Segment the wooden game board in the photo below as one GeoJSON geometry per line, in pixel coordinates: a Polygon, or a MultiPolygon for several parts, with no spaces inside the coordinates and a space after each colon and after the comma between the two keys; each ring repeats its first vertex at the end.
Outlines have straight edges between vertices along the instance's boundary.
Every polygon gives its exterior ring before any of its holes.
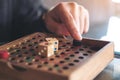
{"type": "Polygon", "coordinates": [[[114,53],[113,44],[112,42],[96,40],[83,38],[81,46],[73,46],[72,44],[72,40],[67,40],[62,37],[57,36],[50,34],[36,32],[32,34],[21,38],[6,44],[0,46],[0,50],[5,50],[9,51],[10,55],[8,59],[9,60],[0,60],[0,72],[13,77],[14,78],[18,80],[91,80],[95,78],[108,64],[113,58],[114,56],[113,51],[114,53]],[[59,41],[59,47],[58,52],[54,55],[48,58],[42,57],[38,54],[38,43],[42,42],[46,37],[56,37],[59,41]]]}

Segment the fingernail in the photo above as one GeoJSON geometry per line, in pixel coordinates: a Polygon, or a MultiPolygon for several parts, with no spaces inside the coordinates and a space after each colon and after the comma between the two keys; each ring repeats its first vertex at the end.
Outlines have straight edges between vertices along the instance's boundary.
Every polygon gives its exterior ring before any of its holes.
{"type": "Polygon", "coordinates": [[[82,40],[82,37],[80,33],[79,32],[76,40],[82,40]]]}

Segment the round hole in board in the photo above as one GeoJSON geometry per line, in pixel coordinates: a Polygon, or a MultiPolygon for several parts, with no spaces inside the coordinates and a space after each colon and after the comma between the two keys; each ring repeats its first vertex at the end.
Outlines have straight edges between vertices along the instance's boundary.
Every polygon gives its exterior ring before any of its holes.
{"type": "Polygon", "coordinates": [[[60,65],[56,64],[55,63],[54,67],[58,67],[60,65]]]}
{"type": "Polygon", "coordinates": [[[72,54],[71,53],[70,57],[74,57],[76,55],[72,54]]]}
{"type": "Polygon", "coordinates": [[[28,40],[25,42],[30,42],[32,40],[28,40]]]}
{"type": "Polygon", "coordinates": [[[66,50],[67,52],[71,50],[69,49],[66,50]]]}
{"type": "Polygon", "coordinates": [[[30,48],[29,51],[34,51],[34,49],[30,48]]]}
{"type": "Polygon", "coordinates": [[[66,44],[68,45],[72,43],[68,42],[66,44]]]}
{"type": "Polygon", "coordinates": [[[18,49],[17,48],[16,52],[20,52],[22,50],[18,49]]]}
{"type": "Polygon", "coordinates": [[[24,42],[20,43],[23,45],[26,43],[24,42]]]}
{"type": "Polygon", "coordinates": [[[28,47],[24,46],[23,45],[22,49],[26,49],[28,47]]]}
{"type": "Polygon", "coordinates": [[[63,61],[58,62],[62,64],[66,62],[62,60],[63,61]]]}
{"type": "Polygon", "coordinates": [[[44,64],[48,64],[47,60],[46,62],[45,60],[44,64]]]}
{"type": "Polygon", "coordinates": [[[80,59],[84,59],[84,57],[82,56],[77,57],[80,59]]]}
{"type": "Polygon", "coordinates": [[[20,58],[21,56],[22,58],[22,54],[21,54],[16,55],[20,58]]]}
{"type": "Polygon", "coordinates": [[[28,54],[30,52],[26,51],[25,50],[24,54],[28,54]]]}
{"type": "Polygon", "coordinates": [[[41,35],[38,35],[38,37],[41,37],[41,35]]]}
{"type": "Polygon", "coordinates": [[[63,46],[62,44],[62,47],[66,47],[65,43],[63,46]]]}
{"type": "Polygon", "coordinates": [[[41,56],[42,59],[46,58],[44,57],[46,56],[41,56]]]}
{"type": "Polygon", "coordinates": [[[52,68],[48,68],[48,71],[52,71],[53,69],[52,68]]]}
{"type": "Polygon", "coordinates": [[[37,38],[34,37],[31,39],[35,40],[37,38]]]}
{"type": "Polygon", "coordinates": [[[34,42],[34,44],[38,44],[38,42],[34,42]]]}
{"type": "Polygon", "coordinates": [[[59,47],[58,50],[61,50],[63,48],[59,47]]]}
{"type": "Polygon", "coordinates": [[[69,63],[68,65],[70,66],[74,66],[74,63],[69,63]]]}
{"type": "Polygon", "coordinates": [[[55,57],[59,58],[61,56],[57,55],[55,57]]]}
{"type": "Polygon", "coordinates": [[[36,59],[33,61],[38,62],[39,62],[39,59],[36,59]]]}
{"type": "Polygon", "coordinates": [[[72,46],[71,49],[72,49],[76,47],[72,46]]]}
{"type": "Polygon", "coordinates": [[[43,66],[40,64],[36,66],[38,67],[36,68],[41,68],[43,66]]]}
{"type": "Polygon", "coordinates": [[[66,57],[68,58],[65,58],[65,60],[69,60],[71,58],[66,57]]]}
{"type": "Polygon", "coordinates": [[[7,48],[10,49],[7,51],[11,51],[10,52],[14,50],[14,48],[12,47],[7,48]]]}
{"type": "Polygon", "coordinates": [[[10,53],[11,56],[15,56],[16,54],[16,52],[14,52],[10,53]]]}
{"type": "Polygon", "coordinates": [[[76,59],[73,61],[77,63],[80,61],[76,59]]]}
{"type": "Polygon", "coordinates": [[[83,53],[84,56],[88,56],[88,54],[87,53],[83,53]]]}
{"type": "Polygon", "coordinates": [[[11,60],[9,61],[13,61],[17,59],[13,57],[9,59],[11,60]]]}
{"type": "Polygon", "coordinates": [[[81,51],[84,51],[84,49],[82,48],[78,49],[81,51]]]}
{"type": "Polygon", "coordinates": [[[34,64],[30,62],[26,64],[29,65],[30,65],[30,66],[34,64]]]}
{"type": "Polygon", "coordinates": [[[61,52],[61,55],[64,55],[65,53],[66,52],[61,52]]]}
{"type": "Polygon", "coordinates": [[[33,44],[28,44],[29,47],[33,46],[31,45],[33,44]]]}
{"type": "Polygon", "coordinates": [[[50,58],[50,61],[53,61],[54,59],[55,58],[50,58]]]}
{"type": "Polygon", "coordinates": [[[19,60],[19,63],[23,63],[25,61],[23,60],[19,60]]]}
{"type": "Polygon", "coordinates": [[[59,40],[59,42],[62,42],[62,40],[59,40]]]}
{"type": "Polygon", "coordinates": [[[29,57],[24,58],[27,60],[28,60],[31,58],[29,57]]]}
{"type": "Polygon", "coordinates": [[[45,40],[41,39],[39,41],[41,42],[45,40]]]}
{"type": "Polygon", "coordinates": [[[70,68],[68,66],[64,66],[63,69],[66,70],[70,68]]]}
{"type": "Polygon", "coordinates": [[[32,56],[37,56],[37,54],[33,53],[32,56]]]}
{"type": "Polygon", "coordinates": [[[37,49],[38,49],[38,46],[34,47],[37,49]]]}
{"type": "Polygon", "coordinates": [[[79,54],[79,51],[77,51],[73,53],[78,54],[79,54]]]}
{"type": "Polygon", "coordinates": [[[89,50],[89,51],[86,52],[91,53],[93,52],[89,50]]]}

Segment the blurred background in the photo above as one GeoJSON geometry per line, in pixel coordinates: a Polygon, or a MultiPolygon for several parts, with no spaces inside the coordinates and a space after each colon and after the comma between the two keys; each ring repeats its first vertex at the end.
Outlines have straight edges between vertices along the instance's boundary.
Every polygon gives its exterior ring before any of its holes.
{"type": "Polygon", "coordinates": [[[120,42],[120,27],[119,29],[120,25],[120,0],[43,0],[41,1],[46,4],[44,6],[47,8],[49,8],[58,3],[64,1],[74,1],[81,5],[82,5],[87,9],[88,9],[90,16],[90,27],[89,32],[83,35],[83,37],[98,39],[110,41],[113,41],[115,44],[115,54],[119,54],[120,56],[120,46],[119,48],[120,42]]]}

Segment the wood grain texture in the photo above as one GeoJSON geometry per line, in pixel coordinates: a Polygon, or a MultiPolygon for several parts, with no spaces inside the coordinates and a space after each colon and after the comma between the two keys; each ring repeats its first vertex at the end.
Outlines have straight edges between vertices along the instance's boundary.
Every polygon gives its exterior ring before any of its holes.
{"type": "Polygon", "coordinates": [[[26,36],[17,40],[11,42],[4,45],[0,46],[0,50],[6,50],[10,52],[10,56],[8,60],[0,60],[0,73],[7,75],[11,78],[15,78],[13,80],[56,80],[91,80],[95,78],[111,61],[114,57],[114,53],[113,55],[114,49],[114,44],[111,42],[106,41],[96,40],[91,39],[83,38],[81,46],[73,46],[72,44],[72,40],[65,40],[64,38],[57,36],[49,34],[41,33],[33,33],[33,34],[26,36]],[[54,55],[47,58],[39,56],[37,50],[38,44],[44,41],[45,39],[50,37],[54,37],[58,39],[59,41],[59,46],[57,54],[54,55]]]}

